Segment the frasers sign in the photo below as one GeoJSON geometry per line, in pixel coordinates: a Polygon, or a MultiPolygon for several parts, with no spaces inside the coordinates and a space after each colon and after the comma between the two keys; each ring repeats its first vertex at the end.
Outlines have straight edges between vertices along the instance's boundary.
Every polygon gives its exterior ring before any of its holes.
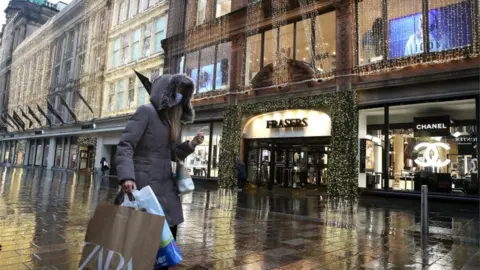
{"type": "Polygon", "coordinates": [[[308,125],[308,118],[304,118],[302,119],[283,119],[276,121],[278,120],[267,120],[266,123],[266,128],[288,128],[307,127],[308,125]]]}
{"type": "Polygon", "coordinates": [[[450,116],[440,116],[438,117],[422,117],[414,118],[414,133],[415,137],[435,137],[450,136],[450,116]]]}
{"type": "Polygon", "coordinates": [[[285,110],[283,111],[277,111],[256,116],[248,120],[243,130],[243,134],[245,139],[276,138],[310,137],[320,137],[331,136],[331,118],[325,113],[320,111],[310,110],[285,110]]]}

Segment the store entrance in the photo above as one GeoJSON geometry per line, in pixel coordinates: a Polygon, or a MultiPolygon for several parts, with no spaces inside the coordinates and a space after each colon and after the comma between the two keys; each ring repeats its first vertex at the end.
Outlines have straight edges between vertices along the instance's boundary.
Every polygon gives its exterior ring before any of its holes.
{"type": "Polygon", "coordinates": [[[245,141],[245,147],[248,181],[253,184],[270,186],[278,186],[290,188],[315,188],[323,185],[327,185],[328,156],[330,151],[330,137],[302,137],[300,138],[251,139],[245,141]]]}

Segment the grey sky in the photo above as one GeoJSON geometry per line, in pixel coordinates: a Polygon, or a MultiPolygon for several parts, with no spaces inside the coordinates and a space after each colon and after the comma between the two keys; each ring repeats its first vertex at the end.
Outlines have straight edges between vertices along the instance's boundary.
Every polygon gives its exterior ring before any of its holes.
{"type": "MultiPolygon", "coordinates": [[[[4,10],[5,10],[7,6],[10,1],[11,0],[0,0],[0,32],[1,30],[1,24],[2,26],[5,22],[5,15],[4,10]]],[[[60,2],[57,0],[49,0],[49,2],[55,3],[60,2]]],[[[61,0],[66,3],[68,4],[73,0],[61,0]]]]}

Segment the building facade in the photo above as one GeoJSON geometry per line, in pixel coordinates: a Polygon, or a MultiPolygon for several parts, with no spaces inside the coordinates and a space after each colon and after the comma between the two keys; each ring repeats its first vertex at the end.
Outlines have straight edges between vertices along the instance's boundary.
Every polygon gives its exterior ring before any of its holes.
{"type": "MultiPolygon", "coordinates": [[[[108,47],[106,57],[105,83],[103,87],[104,96],[102,100],[102,118],[105,122],[111,119],[118,119],[125,124],[128,119],[138,106],[149,103],[149,96],[145,89],[136,76],[134,70],[154,80],[163,73],[163,49],[160,42],[166,37],[169,1],[157,0],[114,0],[113,5],[113,13],[108,38],[108,47]]],[[[110,173],[115,174],[114,154],[123,129],[98,134],[97,143],[99,150],[97,158],[105,157],[110,164],[112,169],[110,173]]]]}
{"type": "Polygon", "coordinates": [[[2,26],[2,31],[0,35],[2,40],[0,47],[0,109],[3,114],[7,106],[9,84],[11,76],[11,68],[13,52],[19,45],[22,42],[44,24],[64,6],[60,3],[58,6],[44,0],[38,1],[14,0],[10,0],[5,12],[6,24],[2,26]]]}
{"type": "Polygon", "coordinates": [[[185,138],[201,127],[209,126],[205,149],[198,149],[187,162],[193,175],[217,177],[211,170],[218,167],[219,185],[226,187],[235,185],[235,163],[242,158],[247,166],[248,180],[259,185],[275,185],[293,188],[327,186],[330,194],[344,196],[355,194],[357,190],[391,192],[418,192],[420,184],[428,184],[431,191],[443,195],[467,196],[478,193],[477,161],[479,76],[479,44],[478,1],[462,0],[437,0],[407,1],[401,0],[255,1],[198,0],[172,2],[170,8],[168,36],[164,43],[166,58],[165,72],[185,72],[197,82],[196,107],[199,121],[186,129],[185,138]],[[216,119],[213,125],[205,119],[216,119]],[[205,166],[208,172],[201,173],[205,166]]]}
{"type": "MultiPolygon", "coordinates": [[[[105,56],[102,52],[107,50],[107,32],[109,27],[110,1],[76,0],[64,8],[33,33],[14,50],[12,58],[12,74],[9,81],[7,114],[9,127],[2,140],[1,157],[9,164],[75,170],[93,168],[96,154],[95,123],[101,116],[101,102],[103,95],[105,56]]],[[[102,127],[101,120],[98,126],[102,127]]]]}

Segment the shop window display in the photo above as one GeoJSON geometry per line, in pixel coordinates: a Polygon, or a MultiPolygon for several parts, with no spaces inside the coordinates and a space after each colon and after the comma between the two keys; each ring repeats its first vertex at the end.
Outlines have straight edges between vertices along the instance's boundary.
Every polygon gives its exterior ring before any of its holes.
{"type": "Polygon", "coordinates": [[[41,166],[42,164],[42,157],[44,145],[43,144],[43,140],[37,140],[36,150],[35,159],[35,166],[41,166]]]}
{"type": "Polygon", "coordinates": [[[360,111],[360,138],[365,137],[366,143],[361,141],[360,148],[365,147],[364,154],[365,162],[360,164],[360,173],[359,186],[363,185],[362,173],[370,174],[372,169],[376,173],[380,168],[383,179],[380,184],[370,185],[367,177],[366,188],[380,188],[403,191],[420,191],[422,185],[428,185],[430,192],[447,193],[457,195],[465,195],[478,194],[477,148],[477,131],[475,115],[475,100],[462,100],[395,106],[389,106],[389,129],[388,144],[386,144],[384,136],[375,136],[386,127],[381,123],[377,123],[384,108],[360,111]],[[386,160],[384,155],[388,155],[388,166],[377,166],[381,159],[386,160]],[[379,155],[376,146],[387,147],[381,150],[383,156],[379,155]],[[366,136],[362,136],[362,127],[367,129],[366,136]],[[384,174],[385,168],[388,168],[388,173],[384,174]],[[383,186],[384,181],[388,186],[383,186]],[[365,119],[361,117],[366,114],[365,119]]]}
{"type": "Polygon", "coordinates": [[[373,63],[384,60],[412,56],[424,53],[424,24],[428,23],[428,52],[437,52],[465,47],[472,43],[472,16],[473,10],[472,1],[464,0],[391,0],[385,1],[379,0],[366,0],[357,2],[358,40],[358,63],[361,65],[373,63]],[[422,11],[423,2],[427,2],[428,10],[428,22],[426,22],[422,11]],[[386,20],[383,19],[383,3],[387,4],[386,20]],[[382,54],[387,51],[387,58],[382,54]]]}
{"type": "Polygon", "coordinates": [[[193,176],[208,177],[207,171],[208,167],[209,155],[210,135],[210,126],[207,122],[207,124],[197,124],[185,126],[182,131],[182,141],[192,140],[199,130],[202,130],[205,136],[204,143],[196,147],[195,152],[188,156],[186,160],[185,159],[185,164],[190,171],[191,175],[193,176]]]}
{"type": "Polygon", "coordinates": [[[76,137],[71,137],[70,142],[70,152],[69,150],[70,157],[69,164],[68,168],[72,169],[76,169],[78,164],[78,138],[76,137]]]}
{"type": "Polygon", "coordinates": [[[260,70],[261,66],[260,60],[261,58],[262,36],[259,34],[247,38],[247,44],[245,70],[245,85],[249,85],[251,81],[260,70]]]}
{"type": "Polygon", "coordinates": [[[61,164],[62,160],[63,146],[63,138],[57,138],[56,141],[55,162],[55,167],[61,167],[62,163],[61,164]]]}
{"type": "Polygon", "coordinates": [[[213,124],[213,131],[211,143],[212,145],[212,150],[210,162],[210,177],[218,177],[219,163],[220,152],[222,141],[223,123],[219,122],[213,124]]]}

